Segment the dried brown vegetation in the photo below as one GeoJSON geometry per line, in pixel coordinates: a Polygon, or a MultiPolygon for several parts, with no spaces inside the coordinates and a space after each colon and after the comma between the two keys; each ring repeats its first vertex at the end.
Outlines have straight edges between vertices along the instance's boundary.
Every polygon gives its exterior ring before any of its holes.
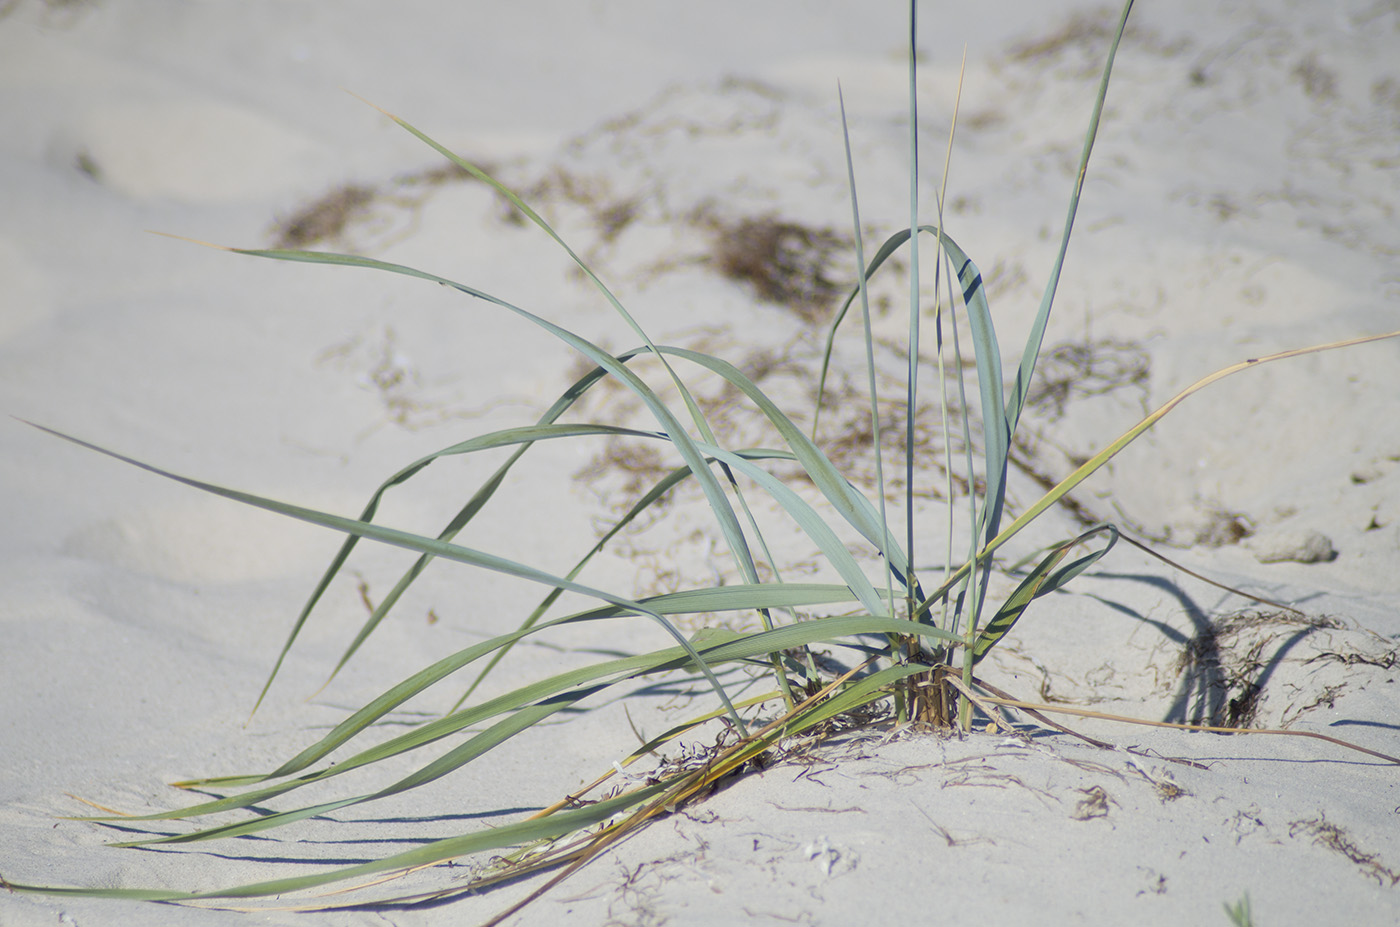
{"type": "Polygon", "coordinates": [[[1400,883],[1400,873],[1383,864],[1378,855],[1362,850],[1344,830],[1321,816],[1313,819],[1292,822],[1290,826],[1289,836],[1305,835],[1312,837],[1313,842],[1343,856],[1353,863],[1365,874],[1376,879],[1383,886],[1393,887],[1400,883]]]}
{"type": "MultiPolygon", "coordinates": [[[[453,163],[401,175],[382,185],[349,182],[340,184],[273,223],[271,234],[274,248],[283,249],[305,249],[316,245],[331,244],[341,247],[354,247],[351,232],[357,227],[374,223],[387,229],[396,229],[396,222],[411,230],[416,224],[417,216],[431,190],[444,184],[474,180],[471,174],[453,163]]],[[[388,238],[401,237],[405,232],[399,229],[388,238]]]]}
{"type": "MultiPolygon", "coordinates": [[[[1302,640],[1318,631],[1343,629],[1342,622],[1327,616],[1313,617],[1294,612],[1250,610],[1211,623],[1187,642],[1175,666],[1183,681],[1184,691],[1195,705],[1191,716],[1192,722],[1231,727],[1257,727],[1265,686],[1287,656],[1302,640]]],[[[1317,708],[1316,703],[1302,709],[1317,708]]]]}
{"type": "Polygon", "coordinates": [[[733,223],[716,223],[713,259],[719,272],[727,278],[748,285],[760,299],[788,308],[805,320],[815,322],[829,315],[835,301],[845,288],[829,275],[835,257],[850,252],[847,240],[829,229],[816,229],[771,217],[749,217],[733,223]]]}
{"type": "Polygon", "coordinates": [[[350,183],[334,188],[278,222],[274,230],[274,247],[281,249],[302,249],[318,243],[336,241],[342,237],[351,223],[366,216],[377,195],[375,189],[365,185],[350,183]]]}
{"type": "Polygon", "coordinates": [[[1101,339],[1096,341],[1068,342],[1054,346],[1042,354],[1039,366],[1040,377],[1032,389],[1029,401],[1030,408],[1049,415],[1052,420],[1063,417],[1067,405],[1070,401],[1109,393],[1127,387],[1134,387],[1145,391],[1150,375],[1150,356],[1140,343],[1112,339],[1101,339]]]}

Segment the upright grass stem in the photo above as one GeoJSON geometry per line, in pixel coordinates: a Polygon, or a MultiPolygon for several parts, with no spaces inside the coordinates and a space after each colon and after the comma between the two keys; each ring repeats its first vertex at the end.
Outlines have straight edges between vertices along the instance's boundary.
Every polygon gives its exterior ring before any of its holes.
{"type": "MultiPolygon", "coordinates": [[[[868,294],[864,272],[865,262],[858,196],[843,95],[838,86],[844,147],[852,212],[853,236],[858,276],[857,285],[859,293],[863,326],[871,417],[872,438],[876,472],[876,486],[883,551],[890,551],[892,547],[888,520],[883,465],[883,448],[879,407],[879,394],[876,373],[873,330],[870,316],[868,294]]],[[[893,569],[887,555],[883,572],[887,591],[886,600],[892,609],[895,600],[893,594],[893,569]]],[[[906,718],[907,706],[903,691],[896,693],[896,712],[901,722],[906,718]]],[[[897,662],[902,644],[898,638],[889,637],[889,656],[892,662],[897,662]]],[[[904,580],[907,590],[914,587],[911,561],[904,580]]]]}
{"type": "MultiPolygon", "coordinates": [[[[916,426],[918,411],[918,381],[921,335],[920,253],[917,232],[919,224],[919,163],[917,85],[917,2],[911,2],[909,9],[908,73],[909,79],[909,201],[910,257],[910,283],[908,313],[907,376],[905,438],[905,515],[906,533],[905,548],[912,564],[916,562],[914,497],[916,482],[915,466],[916,426]]],[[[906,583],[906,601],[905,614],[912,614],[916,603],[914,584],[906,583]]],[[[864,268],[863,251],[858,256],[858,266],[864,268]]],[[[914,655],[906,652],[906,659],[914,655]]]]}

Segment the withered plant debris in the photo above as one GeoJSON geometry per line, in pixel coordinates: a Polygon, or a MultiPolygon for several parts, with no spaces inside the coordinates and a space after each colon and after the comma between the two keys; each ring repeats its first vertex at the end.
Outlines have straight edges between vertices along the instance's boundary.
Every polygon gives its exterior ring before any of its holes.
{"type": "Polygon", "coordinates": [[[418,172],[402,175],[396,178],[395,183],[401,186],[415,186],[419,185],[434,186],[454,182],[471,181],[475,179],[469,172],[453,161],[447,164],[428,168],[418,172]]]}
{"type": "Polygon", "coordinates": [[[1236,544],[1256,533],[1248,516],[1244,513],[1229,511],[1216,506],[1210,513],[1206,524],[1196,533],[1195,544],[1215,548],[1236,544]]]}
{"type": "Polygon", "coordinates": [[[1009,57],[1015,61],[1028,61],[1055,56],[1070,48],[1091,45],[1100,45],[1111,38],[1115,24],[1111,10],[1075,13],[1057,30],[1041,38],[1019,42],[1010,48],[1009,57]]]}
{"type": "MultiPolygon", "coordinates": [[[[833,368],[827,382],[818,444],[839,470],[859,486],[872,487],[876,484],[872,426],[866,385],[862,377],[844,368],[833,368]]],[[[625,509],[680,461],[665,461],[654,443],[643,439],[619,438],[611,440],[575,475],[588,482],[616,508],[625,509]]],[[[812,409],[820,361],[809,339],[801,336],[783,347],[750,349],[735,364],[770,396],[793,397],[788,409],[812,409]]],[[[720,444],[730,448],[776,446],[782,442],[772,425],[732,384],[714,377],[689,384],[696,403],[710,423],[720,444]]],[[[917,479],[915,497],[943,499],[948,481],[943,448],[946,439],[956,460],[965,454],[961,433],[946,433],[940,424],[938,406],[926,402],[918,410],[913,437],[917,479]]],[[[886,372],[893,364],[877,364],[881,396],[879,407],[882,435],[888,452],[903,455],[907,441],[902,383],[886,372]]],[[[604,380],[575,408],[585,420],[596,409],[606,407],[609,417],[619,423],[645,427],[645,411],[626,389],[613,380],[604,380]]],[[[737,347],[726,332],[707,332],[691,346],[697,351],[732,355],[737,347]]],[[[763,466],[784,480],[810,484],[810,478],[800,466],[770,460],[763,466]]],[[[885,473],[888,498],[900,498],[905,491],[903,471],[885,473]]],[[[951,481],[955,498],[970,491],[965,475],[954,471],[951,481]]],[[[684,483],[672,495],[678,497],[699,491],[693,484],[684,483]]],[[[591,365],[580,363],[569,374],[580,377],[591,365]]],[[[650,362],[641,358],[632,365],[641,372],[650,362]]],[[[794,422],[806,429],[805,416],[794,415],[794,422]]],[[[959,416],[959,406],[950,402],[950,415],[959,416]]],[[[890,348],[877,342],[876,351],[883,354],[890,348]]],[[[973,420],[974,438],[981,431],[973,420]]],[[[980,476],[975,489],[983,491],[980,476]]]]}
{"type": "MultiPolygon", "coordinates": [[[[582,208],[588,215],[598,234],[600,244],[611,244],[642,214],[642,203],[638,198],[622,196],[616,193],[607,179],[600,176],[587,176],[556,167],[519,194],[524,201],[539,205],[551,202],[563,202],[582,208]]],[[[524,225],[526,220],[507,199],[498,195],[501,219],[509,224],[524,225]]]]}
{"type": "MultiPolygon", "coordinates": [[[[1340,663],[1345,666],[1373,666],[1383,669],[1393,669],[1400,665],[1400,648],[1394,648],[1377,655],[1354,652],[1342,653],[1329,651],[1308,659],[1307,663],[1326,661],[1340,663]]],[[[1383,640],[1380,636],[1376,635],[1379,640],[1383,640]]]]}
{"type": "MultiPolygon", "coordinates": [[[[655,445],[641,440],[610,437],[605,442],[604,449],[575,474],[575,478],[590,482],[595,482],[611,474],[621,474],[624,479],[619,491],[629,504],[650,489],[674,468],[675,464],[668,465],[655,445]]],[[[657,501],[657,505],[664,505],[670,501],[671,493],[657,501]]]]}
{"type": "Polygon", "coordinates": [[[454,162],[397,176],[385,184],[343,183],[274,224],[272,231],[273,247],[280,249],[306,249],[319,244],[329,243],[350,248],[349,233],[352,228],[377,217],[374,206],[387,204],[407,212],[407,229],[415,228],[418,213],[432,189],[450,183],[476,180],[473,176],[454,162]]]}
{"type": "Polygon", "coordinates": [[[1305,94],[1311,98],[1322,101],[1335,99],[1338,95],[1338,78],[1336,72],[1320,62],[1316,54],[1312,53],[1300,60],[1290,73],[1290,76],[1298,80],[1305,94]]]}
{"type": "Polygon", "coordinates": [[[827,318],[844,287],[829,274],[836,255],[849,252],[848,240],[829,229],[817,229],[771,217],[757,217],[717,223],[712,258],[719,272],[728,279],[748,285],[762,299],[788,308],[806,321],[815,322],[827,318]]]}
{"type": "Polygon", "coordinates": [[[1180,706],[1190,705],[1190,723],[1243,728],[1255,727],[1264,683],[1273,666],[1304,637],[1323,629],[1339,630],[1344,626],[1335,618],[1280,611],[1246,611],[1210,624],[1186,642],[1175,668],[1182,679],[1178,700],[1180,706]]]}
{"type": "Polygon", "coordinates": [[[274,247],[281,249],[303,249],[318,243],[340,240],[352,222],[365,216],[377,195],[374,189],[366,185],[350,183],[338,186],[309,203],[278,223],[274,230],[274,247]]]}
{"type": "Polygon", "coordinates": [[[1048,415],[1052,421],[1063,417],[1069,401],[1110,393],[1125,387],[1138,387],[1146,396],[1146,388],[1150,375],[1150,355],[1139,343],[1110,339],[1094,341],[1061,343],[1042,354],[1038,369],[1040,373],[1028,399],[1029,406],[1048,415]]]}
{"type": "MultiPolygon", "coordinates": [[[[1108,8],[1073,13],[1057,30],[1040,37],[1023,40],[1010,46],[1007,56],[1010,62],[1022,64],[1063,64],[1069,58],[1076,76],[1091,77],[1096,70],[1094,57],[1096,50],[1112,39],[1116,29],[1116,13],[1108,8]]],[[[1163,57],[1173,57],[1187,50],[1191,43],[1187,38],[1169,39],[1136,23],[1129,23],[1123,35],[1123,44],[1163,57]]]]}
{"type": "Polygon", "coordinates": [[[1400,883],[1400,873],[1384,865],[1377,855],[1361,850],[1343,829],[1328,821],[1324,815],[1314,819],[1291,822],[1289,833],[1291,837],[1303,834],[1312,837],[1315,844],[1325,847],[1344,856],[1369,876],[1376,878],[1381,885],[1393,887],[1400,883]]]}
{"type": "Polygon", "coordinates": [[[1078,802],[1074,811],[1071,816],[1075,820],[1084,821],[1107,817],[1109,812],[1109,803],[1111,799],[1106,791],[1100,786],[1096,785],[1088,789],[1080,789],[1085,797],[1078,802]]]}
{"type": "Polygon", "coordinates": [[[1176,800],[1191,793],[1170,779],[1161,779],[1153,781],[1153,786],[1159,797],[1163,802],[1176,800]]]}

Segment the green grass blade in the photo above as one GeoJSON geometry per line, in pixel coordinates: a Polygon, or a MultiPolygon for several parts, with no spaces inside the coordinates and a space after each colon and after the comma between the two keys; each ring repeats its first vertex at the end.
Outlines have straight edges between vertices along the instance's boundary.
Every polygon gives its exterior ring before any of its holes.
{"type": "Polygon", "coordinates": [[[734,710],[723,687],[699,657],[684,636],[665,618],[626,598],[559,577],[515,561],[482,551],[455,545],[434,539],[214,485],[172,473],[45,427],[28,423],[54,436],[188,486],[244,504],[331,529],[373,539],[379,542],[464,563],[536,583],[562,588],[631,609],[654,620],[688,651],[696,666],[706,674],[712,687],[740,731],[746,730],[743,722],[734,710]]]}
{"type": "Polygon", "coordinates": [[[1096,137],[1105,101],[1115,57],[1133,5],[1133,0],[1125,0],[1116,32],[1109,49],[1083,146],[1058,253],[1048,280],[1036,318],[1026,343],[1006,407],[1006,416],[1010,430],[1013,434],[1029,395],[1030,386],[1066,255],[1081,194],[1087,174],[1088,164],[1096,137]]]}
{"type": "MultiPolygon", "coordinates": [[[[565,579],[574,580],[592,559],[606,547],[609,542],[639,515],[668,493],[677,485],[690,477],[692,473],[687,466],[673,470],[659,481],[632,506],[576,563],[565,575],[565,579]]],[[[498,649],[469,685],[450,710],[455,711],[466,702],[484,680],[512,650],[516,642],[511,641],[498,649]]],[[[526,631],[535,626],[554,604],[564,591],[556,587],[548,593],[519,626],[519,630],[526,631]]]]}
{"type": "Polygon", "coordinates": [[[887,696],[886,689],[896,683],[911,676],[928,673],[931,667],[921,664],[900,664],[886,668],[857,680],[831,697],[818,704],[788,725],[784,725],[784,732],[789,736],[800,734],[834,718],[870,704],[887,696]]]}
{"type": "MultiPolygon", "coordinates": [[[[605,821],[661,794],[675,783],[666,781],[589,805],[494,828],[437,840],[413,849],[369,862],[306,875],[270,880],[201,892],[186,892],[157,889],[76,888],[5,882],[5,887],[13,891],[61,896],[173,902],[263,897],[290,894],[340,882],[442,862],[466,855],[559,838],[605,821]]],[[[788,730],[794,734],[881,697],[883,688],[928,668],[912,664],[888,668],[859,681],[793,721],[788,730]]]]}
{"type": "MultiPolygon", "coordinates": [[[[828,376],[836,337],[842,324],[859,296],[859,286],[851,289],[828,327],[818,379],[817,396],[813,434],[817,434],[820,414],[825,393],[825,383],[828,376]]],[[[937,226],[925,224],[919,227],[919,231],[936,237],[948,255],[959,268],[959,281],[965,297],[970,289],[981,291],[981,272],[957,242],[945,230],[941,233],[937,226]]],[[[884,241],[866,266],[864,274],[866,280],[872,280],[891,257],[910,240],[910,229],[904,228],[896,231],[884,241]]]]}
{"type": "MultiPolygon", "coordinates": [[[[611,660],[561,673],[520,688],[468,710],[424,724],[317,773],[242,794],[142,816],[88,817],[83,820],[135,822],[185,819],[255,806],[309,784],[314,784],[433,743],[501,714],[507,717],[404,778],[376,792],[286,811],[264,814],[255,819],[180,835],[126,842],[120,846],[186,842],[251,834],[392,795],[429,783],[477,759],[500,744],[551,715],[622,681],[687,667],[690,657],[679,647],[647,654],[611,660]]],[[[717,629],[708,635],[700,651],[709,666],[754,659],[819,642],[835,643],[863,634],[916,634],[951,641],[953,636],[929,626],[883,616],[857,615],[818,619],[747,635],[717,629]]],[[[329,736],[316,751],[322,757],[347,737],[329,736]]],[[[281,769],[304,767],[312,762],[307,751],[281,769]]],[[[181,785],[208,785],[219,780],[181,785]]]]}
{"type": "MultiPolygon", "coordinates": [[[[843,95],[838,85],[842,131],[853,225],[853,237],[858,277],[857,282],[866,351],[866,361],[876,477],[876,489],[879,518],[879,540],[877,547],[882,550],[889,550],[893,547],[886,509],[886,498],[883,462],[884,453],[881,432],[877,380],[867,282],[864,272],[865,260],[857,190],[843,95]]],[[[893,605],[892,570],[885,570],[888,598],[893,605]]]]}
{"type": "MultiPolygon", "coordinates": [[[[555,241],[624,321],[658,359],[677,390],[693,423],[704,440],[714,445],[717,440],[690,391],[652,341],[646,332],[592,269],[545,220],[514,193],[477,166],[459,156],[403,119],[381,109],[379,110],[404,129],[507,199],[523,215],[555,241]]],[[[714,477],[697,473],[735,562],[746,582],[757,582],[757,571],[747,541],[727,500],[714,477]]],[[[738,487],[734,485],[735,494],[760,545],[766,547],[738,487]]],[[[684,434],[679,435],[668,428],[687,462],[693,465],[697,462],[684,445],[684,434]]],[[[779,675],[786,692],[787,682],[779,669],[779,675]]]]}
{"type": "Polygon", "coordinates": [[[542,328],[608,372],[641,399],[675,445],[685,462],[694,470],[729,547],[749,583],[757,579],[749,547],[732,507],[717,479],[706,467],[692,439],[672,413],[650,388],[623,363],[603,349],[568,330],[520,307],[473,287],[403,265],[352,255],[322,252],[246,249],[229,249],[236,253],[277,260],[362,268],[393,273],[437,283],[509,311],[542,328]]]}
{"type": "MultiPolygon", "coordinates": [[[[431,782],[474,761],[517,734],[611,686],[641,676],[674,670],[686,666],[689,658],[679,647],[642,655],[611,660],[561,673],[519,688],[474,707],[424,724],[315,773],[240,794],[167,811],[138,816],[88,816],[82,820],[135,822],[185,819],[251,807],[292,791],[423,747],[494,718],[505,717],[389,786],[373,792],[331,802],[280,812],[262,814],[253,820],[170,837],[159,838],[141,843],[190,841],[249,834],[284,825],[319,814],[397,794],[431,782]]],[[[717,639],[721,641],[734,632],[722,632],[717,639]]]]}
{"type": "Polygon", "coordinates": [[[543,699],[537,703],[523,706],[512,711],[504,718],[413,773],[376,792],[291,810],[262,814],[248,820],[183,834],[112,844],[119,847],[192,842],[251,835],[317,816],[399,794],[427,784],[461,768],[518,734],[538,724],[563,709],[571,708],[584,699],[605,689],[607,685],[596,685],[543,699]]]}
{"type": "MultiPolygon", "coordinates": [[[[535,442],[568,438],[598,436],[621,437],[665,437],[657,434],[613,426],[579,424],[575,425],[537,425],[494,432],[444,449],[425,459],[430,461],[443,457],[518,445],[510,457],[490,476],[470,499],[437,535],[439,541],[452,541],[480,511],[500,487],[513,466],[535,442]]],[[[388,614],[433,558],[428,554],[423,554],[408,569],[374,609],[341,656],[330,675],[333,679],[388,614]]],[[[571,580],[576,579],[578,568],[565,577],[571,580]]],[[[337,570],[344,564],[340,561],[332,566],[337,570]]],[[[550,594],[556,596],[563,591],[556,589],[550,594]]]]}
{"type": "MultiPolygon", "coordinates": [[[[916,480],[915,466],[916,426],[918,411],[918,371],[921,347],[921,293],[919,241],[916,232],[919,226],[919,172],[917,66],[917,2],[910,2],[909,7],[908,73],[909,141],[909,177],[910,283],[908,309],[908,327],[906,390],[905,455],[905,515],[906,531],[905,546],[912,561],[915,555],[915,519],[914,504],[916,480]]],[[[906,611],[911,612],[920,595],[910,589],[906,611]]]]}
{"type": "MultiPolygon", "coordinates": [[[[640,398],[668,435],[685,462],[694,472],[729,549],[746,582],[757,582],[757,572],[747,540],[724,490],[715,476],[707,467],[693,440],[670,410],[643,381],[615,357],[589,341],[520,307],[473,287],[406,266],[352,255],[318,252],[275,250],[230,249],[237,253],[272,259],[379,270],[435,282],[512,312],[542,328],[607,371],[640,398]]],[[[736,713],[734,719],[741,731],[746,730],[736,713]]],[[[683,395],[690,397],[681,384],[683,395]]]]}
{"type": "MultiPolygon", "coordinates": [[[[567,624],[616,618],[632,614],[631,610],[609,605],[574,614],[504,634],[457,652],[416,673],[359,709],[320,740],[269,773],[249,776],[220,777],[176,783],[181,787],[239,786],[254,784],[299,773],[339,748],[400,705],[473,662],[527,636],[567,624]]],[[[855,600],[844,584],[788,584],[738,585],[683,591],[643,600],[648,609],[665,615],[704,614],[765,608],[789,608],[845,604],[855,600]]]]}
{"type": "MultiPolygon", "coordinates": [[[[974,346],[977,356],[979,385],[984,410],[990,410],[990,420],[984,423],[987,446],[984,453],[988,499],[980,519],[974,518],[974,525],[980,525],[979,535],[990,530],[993,523],[998,522],[1004,501],[1006,456],[1010,436],[1002,410],[1000,355],[980,271],[977,266],[953,238],[935,226],[923,225],[918,230],[937,237],[943,249],[955,266],[974,337],[974,346]],[[995,517],[988,516],[989,509],[995,517]]],[[[866,277],[873,276],[880,268],[911,236],[909,229],[901,229],[888,238],[867,266],[866,277]]],[[[836,333],[858,292],[854,290],[841,307],[829,330],[819,386],[819,400],[836,333]]],[[[924,599],[915,615],[926,614],[930,604],[946,595],[950,587],[946,581],[944,587],[924,599]]],[[[962,580],[968,574],[962,569],[951,582],[962,580]]],[[[980,593],[974,597],[974,618],[980,597],[980,593]]]]}
{"type": "Polygon", "coordinates": [[[1101,525],[1081,534],[1077,537],[1055,547],[1025,578],[986,624],[971,650],[974,664],[982,659],[1012,628],[1033,600],[1059,589],[1109,552],[1117,541],[1118,535],[1117,529],[1111,525],[1101,525]],[[1073,548],[1106,531],[1111,537],[1103,548],[1081,557],[1061,569],[1056,569],[1073,548]]]}
{"type": "Polygon", "coordinates": [[[511,190],[479,167],[458,155],[406,121],[382,109],[375,107],[394,122],[478,180],[486,184],[507,200],[526,218],[550,237],[589,280],[630,328],[660,360],[684,399],[695,422],[707,439],[713,441],[700,411],[683,382],[674,372],[656,349],[647,333],[591,268],[541,216],[511,190]]]}
{"type": "MultiPolygon", "coordinates": [[[[964,255],[953,254],[959,278],[964,281],[964,301],[974,345],[983,424],[985,493],[979,525],[980,544],[994,537],[998,530],[1005,502],[1007,470],[1011,432],[1003,411],[1003,391],[1000,352],[980,272],[964,255]]],[[[985,575],[977,586],[971,610],[969,630],[975,629],[985,591],[985,575]]],[[[950,243],[943,237],[945,248],[950,243]]]]}
{"type": "MultiPolygon", "coordinates": [[[[515,313],[541,327],[619,379],[641,399],[662,426],[699,482],[737,564],[748,582],[757,582],[757,574],[747,542],[722,487],[706,465],[695,444],[671,412],[645,383],[614,357],[585,339],[526,310],[472,287],[402,265],[344,254],[279,250],[229,249],[241,254],[297,262],[359,267],[396,273],[441,284],[515,313]]],[[[712,687],[723,704],[728,705],[727,697],[717,680],[711,679],[712,687]]],[[[684,637],[658,617],[664,627],[681,644],[687,646],[684,637]]],[[[742,719],[729,706],[732,719],[741,733],[747,732],[742,719]]],[[[195,481],[180,478],[182,482],[198,485],[195,481]]]]}
{"type": "Polygon", "coordinates": [[[741,472],[753,480],[781,505],[808,537],[816,544],[830,564],[847,584],[862,605],[874,612],[887,607],[844,543],[821,516],[804,500],[781,480],[742,456],[719,448],[700,445],[707,454],[741,472]]]}
{"type": "Polygon", "coordinates": [[[898,545],[885,539],[879,514],[866,497],[856,490],[805,432],[800,428],[740,370],[723,359],[677,347],[661,346],[662,352],[683,358],[714,372],[745,394],[776,428],[807,475],[840,516],[883,554],[896,572],[896,577],[902,585],[910,583],[908,555],[898,545]]]}
{"type": "MultiPolygon", "coordinates": [[[[307,620],[359,541],[359,536],[350,535],[346,539],[303,606],[254,705],[253,714],[257,711],[307,620]]],[[[450,540],[457,532],[450,529],[452,524],[463,526],[486,504],[509,472],[531,445],[526,443],[514,452],[483,485],[439,536],[440,540],[450,540]]],[[[391,489],[406,482],[441,457],[468,452],[465,447],[459,444],[421,458],[398,472],[379,486],[360,515],[360,521],[372,521],[384,496],[391,489]]],[[[578,401],[589,389],[607,374],[603,367],[595,367],[570,386],[538,420],[537,425],[543,426],[552,424],[578,401]]],[[[405,575],[367,623],[371,631],[431,559],[425,554],[405,575]]],[[[331,678],[345,665],[369,631],[364,631],[342,656],[332,673],[331,678]]],[[[627,363],[637,352],[617,356],[618,362],[627,363]]]]}
{"type": "Polygon", "coordinates": [[[662,783],[576,809],[463,835],[440,839],[416,848],[373,861],[302,876],[284,878],[201,892],[187,892],[152,889],[75,888],[33,885],[5,882],[5,888],[20,892],[67,896],[172,902],[273,896],[312,889],[337,882],[438,863],[470,854],[558,838],[604,821],[662,792],[666,786],[662,783]]]}
{"type": "MultiPolygon", "coordinates": [[[[594,545],[565,575],[565,579],[574,580],[592,558],[602,551],[610,541],[638,516],[679,484],[694,475],[687,466],[673,470],[659,481],[604,533],[594,545]]],[[[464,703],[514,646],[513,640],[496,651],[451,709],[453,712],[464,703]]],[[[520,625],[521,630],[532,628],[547,612],[562,593],[562,589],[557,588],[550,591],[520,625]]],[[[794,459],[791,454],[780,451],[761,449],[751,449],[734,452],[746,459],[794,459]]],[[[790,608],[791,606],[765,604],[768,598],[757,598],[758,605],[753,606],[763,616],[772,608],[790,608]]],[[[788,584],[767,584],[765,588],[782,588],[788,584]]],[[[760,588],[753,584],[746,584],[744,588],[760,588]]],[[[649,603],[657,600],[642,600],[649,603]]]]}

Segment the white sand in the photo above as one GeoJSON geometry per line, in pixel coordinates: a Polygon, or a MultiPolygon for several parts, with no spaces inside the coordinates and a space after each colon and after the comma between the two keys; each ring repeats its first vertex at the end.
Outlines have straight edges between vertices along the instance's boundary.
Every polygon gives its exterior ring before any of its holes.
{"type": "MultiPolygon", "coordinates": [[[[657,338],[810,362],[803,322],[715,274],[701,212],[726,222],[762,215],[842,230],[848,223],[834,84],[846,88],[865,221],[882,237],[906,218],[902,6],[709,3],[392,4],[171,4],[137,0],[55,5],[19,0],[0,21],[0,408],[195,477],[349,514],[398,466],[473,433],[531,421],[568,381],[572,358],[524,323],[411,280],[245,259],[146,234],[149,228],[242,247],[270,244],[272,222],[342,183],[369,183],[390,194],[337,245],[431,269],[506,297],[618,350],[635,341],[539,233],[503,223],[501,206],[477,185],[404,186],[393,179],[439,165],[434,154],[339,88],[368,96],[535,195],[657,338]],[[604,235],[600,206],[643,204],[615,241],[604,235]],[[561,170],[588,196],[565,196],[561,170]]],[[[0,426],[0,688],[0,875],[19,883],[206,889],[309,870],[283,856],[346,864],[517,816],[563,795],[636,746],[619,706],[526,736],[476,767],[405,798],[339,815],[360,824],[309,823],[280,842],[236,841],[173,854],[110,849],[115,832],[61,818],[84,810],[70,795],[136,813],[179,803],[169,780],[271,768],[377,692],[441,655],[513,626],[540,593],[465,570],[436,566],[332,686],[306,703],[365,614],[352,578],[331,592],[251,726],[242,725],[292,618],[340,539],[140,473],[11,421],[0,426]]],[[[1400,792],[1396,768],[1312,739],[1215,737],[1084,722],[1082,730],[1142,752],[1101,751],[1070,739],[857,735],[754,777],[628,841],[525,912],[516,923],[924,923],[1227,923],[1220,905],[1250,894],[1258,924],[1392,923],[1400,912],[1400,792]]],[[[1081,389],[1030,414],[1037,468],[1056,476],[1197,377],[1246,357],[1398,327],[1400,75],[1393,61],[1400,13],[1357,3],[1143,4],[1122,49],[1048,343],[1098,343],[1094,368],[1045,365],[1081,389]]],[[[999,649],[989,675],[1008,689],[1147,718],[1199,719],[1262,680],[1259,719],[1398,752],[1395,601],[1400,589],[1400,342],[1386,342],[1249,371],[1193,399],[1076,494],[1090,515],[1113,519],[1210,576],[1331,619],[1328,627],[1223,621],[1246,603],[1122,546],[1066,593],[1043,601],[999,649]],[[1181,656],[1217,621],[1214,690],[1181,676],[1181,656]],[[1211,547],[1233,523],[1254,535],[1211,547]]],[[[1012,364],[1053,255],[1105,39],[1072,15],[1095,4],[1022,2],[924,11],[925,202],[931,204],[964,41],[970,49],[947,224],[986,274],[1007,361],[1012,364]],[[1022,58],[1013,47],[1073,34],[1022,58]]],[[[592,521],[621,480],[574,481],[598,446],[537,448],[520,492],[462,538],[561,572],[593,539],[592,521]]],[[[0,894],[0,925],[476,923],[523,894],[517,886],[434,910],[250,916],[112,901],[0,894]]],[[[589,576],[631,593],[714,581],[717,562],[682,505],[678,525],[635,534],[589,576]]],[[[433,533],[495,462],[441,462],[384,509],[386,523],[433,533]]],[[[557,647],[654,648],[666,638],[635,620],[615,629],[550,637],[557,647]]],[[[709,701],[639,698],[632,715],[650,735],[709,701]]],[[[365,547],[355,567],[376,599],[391,586],[403,557],[365,547]]],[[[539,644],[511,656],[519,679],[583,658],[539,644]]],[[[413,703],[403,722],[448,708],[456,690],[413,703]]],[[[1074,522],[1057,512],[1038,541],[1065,536],[1074,522]]],[[[416,884],[445,885],[459,873],[433,869],[416,884]]]]}

